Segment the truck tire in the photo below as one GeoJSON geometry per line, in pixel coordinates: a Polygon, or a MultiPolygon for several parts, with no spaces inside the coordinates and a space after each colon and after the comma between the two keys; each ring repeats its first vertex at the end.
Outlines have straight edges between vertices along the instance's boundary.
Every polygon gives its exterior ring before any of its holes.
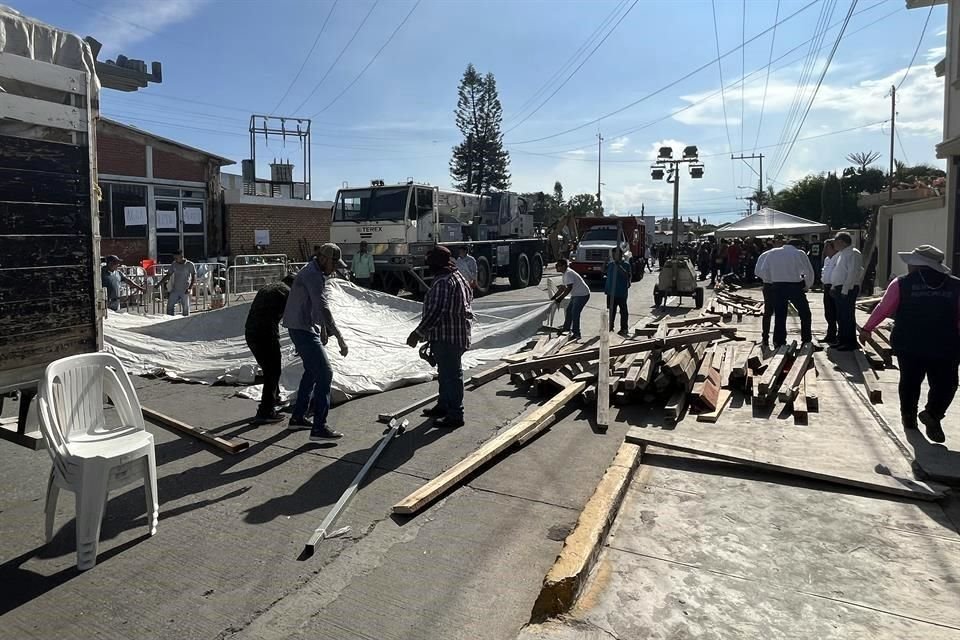
{"type": "Polygon", "coordinates": [[[492,281],[491,269],[489,261],[484,255],[477,258],[477,267],[476,294],[483,295],[489,292],[492,281]]]}
{"type": "Polygon", "coordinates": [[[512,288],[517,289],[521,289],[526,287],[530,284],[531,268],[530,257],[525,253],[521,253],[516,256],[516,259],[511,267],[511,271],[509,277],[512,288]]]}
{"type": "Polygon", "coordinates": [[[531,261],[529,285],[532,286],[538,286],[542,280],[544,269],[544,259],[542,254],[538,252],[532,255],[531,261]]]}

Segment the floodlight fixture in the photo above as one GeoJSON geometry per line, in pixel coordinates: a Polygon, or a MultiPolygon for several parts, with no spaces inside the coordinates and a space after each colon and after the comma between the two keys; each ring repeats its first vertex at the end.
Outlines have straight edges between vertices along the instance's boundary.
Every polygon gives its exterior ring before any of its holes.
{"type": "Polygon", "coordinates": [[[695,179],[699,179],[703,178],[704,172],[704,165],[690,165],[690,172],[691,178],[695,179]]]}
{"type": "Polygon", "coordinates": [[[668,146],[663,146],[665,147],[660,147],[658,155],[658,159],[663,160],[667,160],[672,159],[673,155],[673,149],[668,146]]]}
{"type": "Polygon", "coordinates": [[[659,167],[651,167],[651,175],[652,179],[657,180],[663,180],[664,176],[664,169],[659,167]]]}
{"type": "Polygon", "coordinates": [[[691,145],[684,148],[683,155],[683,159],[696,159],[698,156],[698,149],[696,145],[691,145]]]}

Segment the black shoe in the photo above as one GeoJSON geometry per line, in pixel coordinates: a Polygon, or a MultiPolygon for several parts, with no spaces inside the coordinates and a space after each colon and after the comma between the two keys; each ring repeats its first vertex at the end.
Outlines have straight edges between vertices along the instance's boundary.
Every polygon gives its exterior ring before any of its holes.
{"type": "Polygon", "coordinates": [[[254,424],[268,424],[277,423],[283,421],[284,417],[277,412],[273,411],[268,414],[257,414],[253,420],[254,424]]]}
{"type": "Polygon", "coordinates": [[[337,440],[343,437],[344,434],[333,430],[328,427],[324,427],[322,430],[312,430],[309,439],[310,442],[324,442],[337,440]]]}
{"type": "Polygon", "coordinates": [[[919,420],[925,425],[927,438],[935,443],[941,443],[945,442],[945,435],[939,420],[930,415],[928,411],[925,410],[919,413],[919,420]]]}
{"type": "Polygon", "coordinates": [[[312,429],[313,425],[304,418],[294,416],[290,418],[287,427],[288,430],[293,431],[312,429]]]}
{"type": "Polygon", "coordinates": [[[837,351],[849,352],[859,350],[860,346],[857,344],[848,344],[844,345],[838,345],[833,348],[837,351]]]}
{"type": "Polygon", "coordinates": [[[463,419],[458,419],[447,417],[437,419],[433,422],[433,426],[437,428],[448,429],[455,429],[464,426],[465,423],[463,419]]]}
{"type": "Polygon", "coordinates": [[[819,340],[819,342],[828,344],[832,344],[837,342],[837,337],[834,335],[829,335],[829,334],[823,338],[819,340]]]}
{"type": "Polygon", "coordinates": [[[431,407],[433,408],[425,409],[421,414],[426,417],[442,417],[446,415],[446,411],[438,406],[431,407]]]}
{"type": "Polygon", "coordinates": [[[917,430],[918,428],[916,411],[908,412],[901,411],[901,419],[904,430],[917,430]]]}

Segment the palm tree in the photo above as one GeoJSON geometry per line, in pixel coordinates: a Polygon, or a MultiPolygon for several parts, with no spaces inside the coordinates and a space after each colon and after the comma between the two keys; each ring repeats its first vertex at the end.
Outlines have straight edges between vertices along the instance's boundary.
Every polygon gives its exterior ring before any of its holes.
{"type": "Polygon", "coordinates": [[[856,165],[861,173],[866,171],[867,167],[881,157],[881,153],[872,151],[850,153],[846,155],[846,159],[854,165],[856,165]]]}

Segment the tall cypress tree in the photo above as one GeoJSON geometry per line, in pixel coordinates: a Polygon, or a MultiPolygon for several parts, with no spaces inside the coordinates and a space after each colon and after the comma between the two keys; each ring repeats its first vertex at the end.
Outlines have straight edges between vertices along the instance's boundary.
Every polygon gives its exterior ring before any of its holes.
{"type": "Polygon", "coordinates": [[[462,76],[458,92],[458,103],[455,113],[457,126],[464,137],[464,141],[454,147],[450,164],[450,172],[457,190],[480,194],[493,189],[506,189],[510,187],[509,154],[503,147],[501,126],[502,122],[502,107],[499,99],[493,74],[481,76],[470,63],[462,76]]]}

